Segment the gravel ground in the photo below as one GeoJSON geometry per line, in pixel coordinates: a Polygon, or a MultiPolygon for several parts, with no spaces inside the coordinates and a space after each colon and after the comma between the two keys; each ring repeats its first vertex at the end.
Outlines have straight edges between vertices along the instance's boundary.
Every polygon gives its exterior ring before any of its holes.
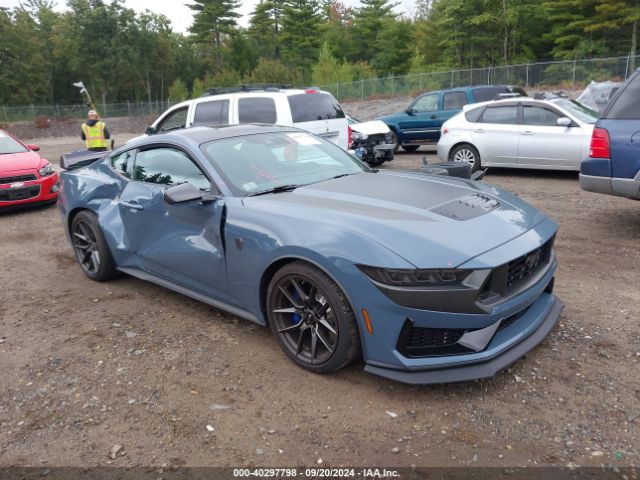
{"type": "MultiPolygon", "coordinates": [[[[0,214],[1,246],[0,261],[0,405],[0,466],[193,465],[290,465],[483,466],[639,464],[639,432],[640,296],[638,288],[640,213],[636,202],[581,191],[575,174],[526,171],[491,170],[484,180],[508,189],[550,214],[560,225],[556,248],[560,265],[556,280],[556,292],[567,305],[559,324],[537,349],[491,380],[451,385],[411,387],[365,374],[359,362],[332,376],[319,376],[301,370],[286,358],[269,331],[182,296],[127,276],[105,284],[90,282],[81,272],[66,241],[56,207],[38,208],[0,214]],[[123,446],[113,459],[108,457],[115,444],[123,446]]],[[[44,154],[53,159],[79,145],[76,138],[38,139],[44,154]]],[[[422,149],[414,154],[400,153],[388,168],[418,168],[423,155],[435,157],[422,149]]]]}

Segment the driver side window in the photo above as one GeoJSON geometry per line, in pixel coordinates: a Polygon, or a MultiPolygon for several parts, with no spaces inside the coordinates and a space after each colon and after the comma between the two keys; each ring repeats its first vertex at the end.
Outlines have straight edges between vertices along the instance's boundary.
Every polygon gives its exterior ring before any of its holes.
{"type": "Polygon", "coordinates": [[[185,128],[187,119],[188,107],[185,107],[174,111],[170,113],[158,124],[157,131],[160,132],[164,132],[175,129],[185,128]]]}
{"type": "Polygon", "coordinates": [[[197,165],[183,152],[179,150],[171,148],[157,148],[139,152],[136,156],[133,172],[133,180],[148,183],[170,186],[177,185],[183,183],[190,183],[197,188],[204,191],[211,191],[211,183],[197,165]]]}
{"type": "Polygon", "coordinates": [[[437,111],[438,98],[439,94],[429,94],[419,98],[414,104],[411,108],[416,112],[428,112],[437,111]]]}

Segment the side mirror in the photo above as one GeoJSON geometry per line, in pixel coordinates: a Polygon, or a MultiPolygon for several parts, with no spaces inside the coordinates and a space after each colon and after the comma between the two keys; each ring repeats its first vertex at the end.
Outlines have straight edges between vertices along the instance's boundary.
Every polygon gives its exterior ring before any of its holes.
{"type": "Polygon", "coordinates": [[[412,116],[416,113],[414,109],[412,107],[408,107],[405,111],[407,114],[412,116]]]}
{"type": "Polygon", "coordinates": [[[152,126],[146,127],[145,134],[150,136],[153,135],[157,134],[157,129],[152,126]]]}
{"type": "Polygon", "coordinates": [[[560,126],[565,127],[569,127],[573,124],[572,120],[567,117],[561,117],[557,119],[557,125],[560,126]]]}
{"type": "Polygon", "coordinates": [[[34,144],[27,144],[26,146],[29,150],[34,151],[36,152],[40,150],[40,147],[38,145],[34,144]]]}
{"type": "Polygon", "coordinates": [[[203,192],[198,189],[190,183],[184,183],[170,187],[164,192],[164,198],[166,202],[172,205],[178,205],[198,202],[203,200],[203,192]]]}

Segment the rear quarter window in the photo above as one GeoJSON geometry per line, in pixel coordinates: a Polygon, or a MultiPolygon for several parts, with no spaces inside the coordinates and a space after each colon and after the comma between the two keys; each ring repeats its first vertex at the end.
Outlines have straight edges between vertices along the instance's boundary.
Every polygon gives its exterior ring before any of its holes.
{"type": "Polygon", "coordinates": [[[322,93],[307,93],[303,94],[291,95],[287,97],[291,111],[292,119],[294,123],[345,118],[345,115],[341,107],[338,103],[331,95],[322,93]]]}
{"type": "Polygon", "coordinates": [[[608,119],[615,119],[636,120],[640,119],[640,74],[636,74],[630,82],[624,89],[611,106],[605,116],[608,119]]]}
{"type": "Polygon", "coordinates": [[[480,117],[485,108],[485,106],[481,106],[483,107],[479,107],[471,109],[465,112],[465,117],[467,121],[474,123],[476,123],[480,117]]]}
{"type": "Polygon", "coordinates": [[[275,103],[272,98],[264,97],[257,97],[255,98],[243,98],[239,99],[238,108],[239,114],[238,112],[239,123],[254,123],[277,124],[277,117],[275,103]]]}

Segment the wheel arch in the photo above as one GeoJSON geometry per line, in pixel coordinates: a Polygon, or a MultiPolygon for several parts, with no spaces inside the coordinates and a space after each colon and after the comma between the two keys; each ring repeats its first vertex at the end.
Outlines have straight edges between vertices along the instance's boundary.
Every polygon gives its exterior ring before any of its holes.
{"type": "Polygon", "coordinates": [[[364,343],[362,337],[362,332],[360,326],[360,316],[355,308],[348,292],[343,286],[341,282],[329,271],[316,261],[304,256],[292,255],[287,255],[276,259],[271,262],[264,271],[261,277],[259,286],[260,304],[261,312],[267,327],[269,323],[268,313],[266,307],[266,296],[269,285],[275,273],[288,264],[295,262],[304,262],[318,269],[329,277],[333,281],[335,282],[344,294],[357,320],[356,323],[362,348],[364,349],[364,343]]]}
{"type": "Polygon", "coordinates": [[[482,154],[479,148],[468,140],[461,140],[451,146],[448,153],[448,157],[447,160],[451,161],[451,155],[454,150],[458,147],[464,145],[468,145],[472,147],[478,152],[480,167],[482,166],[483,155],[482,154]]]}
{"type": "Polygon", "coordinates": [[[70,235],[71,233],[71,226],[74,219],[79,213],[83,211],[87,211],[93,214],[97,217],[97,213],[90,209],[85,207],[76,207],[69,212],[67,216],[67,221],[66,225],[68,234],[70,235]]]}

